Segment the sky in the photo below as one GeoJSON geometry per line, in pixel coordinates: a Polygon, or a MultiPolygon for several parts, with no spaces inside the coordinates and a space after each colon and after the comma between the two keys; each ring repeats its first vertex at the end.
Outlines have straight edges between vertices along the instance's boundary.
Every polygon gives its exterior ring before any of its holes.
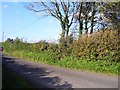
{"type": "Polygon", "coordinates": [[[30,42],[37,42],[41,40],[45,40],[51,42],[56,42],[60,35],[61,31],[60,25],[58,21],[55,18],[51,17],[46,17],[40,14],[41,13],[36,13],[29,10],[25,8],[25,5],[29,3],[25,2],[27,3],[21,2],[0,2],[0,21],[1,19],[0,26],[0,41],[2,41],[2,37],[4,37],[4,42],[7,38],[11,38],[13,39],[17,37],[19,38],[23,38],[23,40],[30,42]],[[4,35],[3,33],[4,31],[4,35]]]}

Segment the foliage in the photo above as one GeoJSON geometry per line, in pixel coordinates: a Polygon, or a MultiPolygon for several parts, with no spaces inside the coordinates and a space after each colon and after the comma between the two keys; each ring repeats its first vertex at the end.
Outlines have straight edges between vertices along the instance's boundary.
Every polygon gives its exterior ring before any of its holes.
{"type": "Polygon", "coordinates": [[[118,74],[118,69],[120,66],[120,64],[116,62],[111,62],[111,63],[108,61],[103,60],[105,59],[101,60],[103,59],[97,61],[93,59],[94,60],[89,61],[89,59],[78,59],[71,56],[67,56],[63,58],[60,60],[59,61],[56,57],[55,59],[55,53],[53,52],[48,52],[44,51],[39,53],[34,52],[30,52],[23,50],[25,51],[14,51],[13,53],[9,53],[9,55],[10,55],[20,58],[33,61],[38,62],[44,63],[52,65],[60,66],[73,69],[88,70],[98,72],[106,73],[111,74],[111,73],[114,74],[118,74]]]}
{"type": "Polygon", "coordinates": [[[77,57],[88,58],[92,60],[93,59],[99,60],[99,58],[104,58],[105,60],[116,61],[118,62],[119,60],[119,53],[120,51],[118,51],[120,47],[119,46],[118,44],[120,43],[118,39],[119,39],[118,32],[116,31],[110,30],[106,30],[102,31],[102,30],[99,32],[97,32],[91,35],[82,35],[80,39],[75,41],[74,40],[73,47],[73,52],[72,50],[73,55],[77,57]]]}
{"type": "Polygon", "coordinates": [[[120,17],[119,19],[120,15],[120,8],[119,10],[120,5],[120,1],[116,2],[104,2],[103,6],[100,8],[102,14],[103,12],[104,16],[102,18],[104,21],[105,24],[106,22],[108,26],[110,22],[112,24],[112,28],[113,26],[115,28],[117,25],[117,29],[120,24],[119,21],[120,23],[120,17]]]}
{"type": "Polygon", "coordinates": [[[30,60],[40,62],[64,67],[69,68],[85,70],[91,70],[97,72],[109,73],[116,74],[118,73],[118,69],[120,66],[119,62],[120,62],[119,58],[120,58],[119,54],[120,52],[120,45],[119,47],[120,42],[117,30],[111,30],[107,29],[109,30],[102,30],[98,32],[96,32],[92,34],[87,35],[85,34],[81,36],[78,40],[75,40],[69,43],[70,44],[60,43],[59,44],[53,43],[49,43],[45,41],[41,41],[37,43],[26,43],[19,39],[15,39],[14,42],[10,48],[10,43],[8,40],[5,42],[3,44],[5,48],[4,47],[4,52],[9,55],[21,58],[26,60],[30,60]]]}

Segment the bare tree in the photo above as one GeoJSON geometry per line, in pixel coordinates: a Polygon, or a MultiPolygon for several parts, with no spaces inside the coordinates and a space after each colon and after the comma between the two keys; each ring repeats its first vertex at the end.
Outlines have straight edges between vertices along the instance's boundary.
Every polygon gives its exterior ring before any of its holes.
{"type": "Polygon", "coordinates": [[[79,38],[81,36],[83,29],[83,25],[82,12],[82,8],[83,2],[79,2],[78,13],[79,13],[78,17],[79,29],[79,38]]]}
{"type": "Polygon", "coordinates": [[[92,5],[91,7],[92,3],[93,2],[79,2],[78,6],[77,10],[78,8],[77,13],[78,13],[77,18],[79,26],[78,25],[79,29],[78,28],[79,32],[79,38],[83,32],[83,29],[87,35],[88,33],[88,29],[91,27],[87,24],[89,24],[89,22],[91,22],[90,18],[92,17],[89,15],[91,11],[92,13],[92,5]]]}
{"type": "Polygon", "coordinates": [[[45,14],[43,15],[51,16],[57,19],[60,23],[62,31],[61,36],[62,38],[66,38],[68,37],[70,28],[73,22],[75,9],[76,8],[75,3],[76,2],[70,2],[67,0],[66,1],[62,0],[58,1],[59,0],[52,0],[49,2],[43,2],[43,1],[31,3],[30,4],[26,6],[29,10],[31,10],[35,12],[41,12],[45,14]]]}
{"type": "Polygon", "coordinates": [[[96,10],[95,2],[93,2],[92,5],[92,10],[91,23],[91,27],[90,34],[93,33],[94,21],[95,23],[94,18],[95,20],[95,15],[97,11],[96,10]]]}
{"type": "MultiPolygon", "coordinates": [[[[87,35],[89,33],[88,30],[90,30],[90,33],[90,34],[94,32],[94,27],[100,25],[98,26],[102,26],[103,24],[103,28],[105,26],[104,23],[106,22],[102,22],[101,23],[102,19],[101,20],[99,19],[101,16],[98,17],[96,14],[102,14],[99,12],[99,8],[103,5],[104,5],[103,3],[91,2],[71,2],[68,0],[52,0],[48,2],[39,1],[41,2],[35,2],[31,3],[26,6],[29,10],[39,13],[44,13],[44,15],[49,16],[51,16],[57,19],[60,23],[61,29],[62,31],[61,36],[62,40],[68,41],[67,40],[67,38],[69,35],[70,30],[73,24],[73,22],[75,22],[74,25],[78,24],[77,28],[78,26],[79,38],[83,32],[84,30],[87,35]],[[74,21],[75,20],[77,21],[74,21]]],[[[104,14],[104,11],[101,12],[105,15],[106,15],[108,14],[104,14]]],[[[107,10],[110,8],[106,9],[107,10]]],[[[106,5],[107,7],[107,4],[106,5]]]]}

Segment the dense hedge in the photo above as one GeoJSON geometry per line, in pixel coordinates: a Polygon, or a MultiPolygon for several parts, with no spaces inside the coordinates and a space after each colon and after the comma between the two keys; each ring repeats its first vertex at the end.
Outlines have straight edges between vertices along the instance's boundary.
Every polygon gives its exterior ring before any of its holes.
{"type": "Polygon", "coordinates": [[[95,59],[101,59],[113,61],[117,61],[118,63],[120,56],[119,57],[120,49],[119,51],[120,47],[120,45],[119,47],[120,42],[119,38],[118,33],[117,31],[110,30],[106,30],[104,31],[100,31],[90,35],[82,35],[81,38],[75,41],[74,42],[72,46],[73,50],[72,54],[73,52],[73,56],[74,55],[78,57],[92,59],[90,60],[95,59]]]}
{"type": "Polygon", "coordinates": [[[118,73],[118,70],[120,66],[120,59],[119,61],[120,55],[119,57],[120,49],[120,38],[118,35],[118,34],[117,30],[101,30],[101,31],[93,33],[93,34],[86,35],[82,35],[79,39],[73,41],[68,44],[65,41],[64,45],[63,43],[55,44],[57,43],[50,43],[43,41],[41,41],[37,43],[26,43],[21,40],[17,38],[13,41],[15,42],[10,45],[9,39],[3,44],[5,48],[4,47],[4,52],[8,54],[13,56],[30,60],[42,62],[50,64],[64,67],[71,68],[86,70],[92,70],[98,72],[104,72],[116,74],[118,73]]]}

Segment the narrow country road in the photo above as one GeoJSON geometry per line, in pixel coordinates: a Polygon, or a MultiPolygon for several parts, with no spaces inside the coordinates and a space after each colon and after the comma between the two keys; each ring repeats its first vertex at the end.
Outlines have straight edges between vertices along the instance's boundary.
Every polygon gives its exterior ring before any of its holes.
{"type": "Polygon", "coordinates": [[[5,56],[6,55],[3,55],[2,60],[2,64],[4,64],[7,68],[11,69],[21,75],[26,78],[32,83],[36,85],[38,88],[41,85],[48,88],[118,88],[118,77],[116,76],[110,76],[99,74],[87,72],[73,70],[61,68],[53,66],[51,66],[44,64],[33,62],[22,60],[17,59],[5,56]]]}

